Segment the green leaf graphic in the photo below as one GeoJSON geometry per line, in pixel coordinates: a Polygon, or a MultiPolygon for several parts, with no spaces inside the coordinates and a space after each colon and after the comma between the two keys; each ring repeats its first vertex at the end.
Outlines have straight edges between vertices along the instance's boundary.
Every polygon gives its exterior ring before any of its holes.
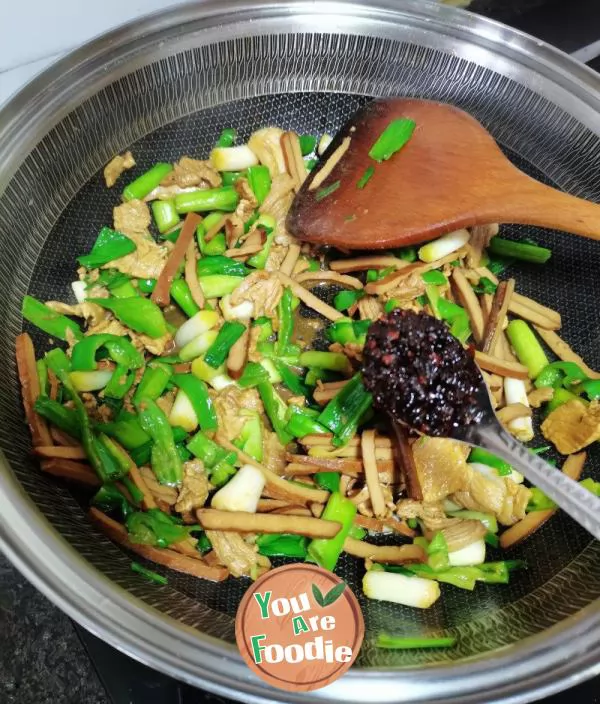
{"type": "Polygon", "coordinates": [[[312,586],[312,592],[315,599],[318,604],[322,607],[325,605],[324,602],[324,597],[322,593],[317,585],[313,583],[311,586],[312,586]]]}
{"type": "Polygon", "coordinates": [[[333,587],[325,596],[323,600],[323,606],[328,606],[334,603],[342,594],[347,586],[345,582],[342,581],[341,583],[333,587]]]}

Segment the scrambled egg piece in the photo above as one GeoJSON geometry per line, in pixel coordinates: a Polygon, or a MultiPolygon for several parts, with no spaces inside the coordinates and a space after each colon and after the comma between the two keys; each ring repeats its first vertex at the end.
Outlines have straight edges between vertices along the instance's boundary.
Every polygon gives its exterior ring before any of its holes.
{"type": "Polygon", "coordinates": [[[540,427],[545,438],[553,443],[561,454],[568,455],[579,451],[600,438],[600,400],[594,400],[588,406],[579,400],[572,400],[560,406],[551,412],[540,427]]]}
{"type": "Polygon", "coordinates": [[[131,152],[127,151],[125,154],[115,156],[105,167],[103,172],[106,185],[109,189],[113,186],[124,171],[133,168],[136,163],[131,152]]]}

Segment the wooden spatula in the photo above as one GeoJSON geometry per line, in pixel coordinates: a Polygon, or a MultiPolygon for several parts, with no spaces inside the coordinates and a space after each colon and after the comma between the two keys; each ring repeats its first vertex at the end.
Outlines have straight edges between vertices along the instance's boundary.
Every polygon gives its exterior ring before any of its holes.
{"type": "Polygon", "coordinates": [[[519,223],[563,230],[594,239],[600,239],[600,205],[564,193],[540,183],[513,166],[484,127],[467,113],[450,105],[423,100],[398,98],[374,101],[356,113],[335,138],[296,196],[286,222],[289,231],[302,240],[351,249],[377,249],[402,246],[422,242],[451,231],[480,224],[499,223],[519,223]],[[390,122],[399,118],[410,118],[416,122],[414,133],[405,146],[388,160],[378,163],[369,156],[369,151],[390,122]],[[370,166],[375,171],[362,189],[357,186],[370,166]],[[350,144],[327,176],[323,178],[347,144],[350,144]]]}

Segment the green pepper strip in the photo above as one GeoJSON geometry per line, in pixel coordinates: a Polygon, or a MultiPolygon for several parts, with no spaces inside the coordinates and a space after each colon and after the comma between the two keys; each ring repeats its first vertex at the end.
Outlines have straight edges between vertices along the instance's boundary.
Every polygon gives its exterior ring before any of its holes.
{"type": "Polygon", "coordinates": [[[246,330],[246,326],[241,323],[226,321],[222,326],[219,331],[216,339],[206,352],[204,359],[205,363],[215,369],[223,364],[231,348],[246,330]]]}
{"type": "Polygon", "coordinates": [[[34,404],[34,408],[36,412],[47,420],[53,425],[67,433],[72,437],[76,439],[81,439],[81,430],[76,411],[65,407],[57,401],[46,396],[39,395],[34,404]]]}
{"type": "Polygon", "coordinates": [[[126,519],[128,515],[134,511],[134,508],[127,499],[114,484],[104,484],[93,497],[91,501],[92,505],[99,507],[102,511],[112,511],[117,510],[121,512],[123,519],[126,519]]]}
{"type": "Polygon", "coordinates": [[[134,450],[150,442],[151,438],[142,428],[136,415],[125,411],[121,413],[117,419],[111,423],[99,424],[97,429],[110,437],[115,438],[126,450],[134,450]]]}
{"type": "Polygon", "coordinates": [[[31,296],[27,295],[23,298],[22,309],[22,314],[25,319],[46,333],[66,342],[71,334],[77,340],[83,339],[83,334],[78,325],[67,317],[52,310],[43,303],[31,296]]]}
{"type": "Polygon", "coordinates": [[[446,541],[442,532],[438,530],[427,547],[428,562],[427,563],[433,570],[437,572],[446,570],[450,566],[448,554],[448,546],[446,541]]]}
{"type": "Polygon", "coordinates": [[[197,267],[197,274],[199,277],[206,276],[220,275],[244,277],[250,273],[250,270],[242,263],[228,257],[217,255],[212,256],[206,256],[198,260],[197,267]]]}
{"type": "Polygon", "coordinates": [[[90,253],[86,255],[81,256],[77,259],[80,265],[90,269],[98,268],[112,261],[125,256],[133,252],[137,249],[136,244],[127,236],[108,227],[103,227],[100,231],[90,253]]]}
{"type": "Polygon", "coordinates": [[[46,395],[48,391],[48,375],[46,363],[43,359],[36,360],[36,368],[40,389],[40,395],[46,395]]]}
{"type": "Polygon", "coordinates": [[[345,444],[356,431],[362,416],[372,406],[372,395],[363,387],[361,374],[356,374],[327,405],[318,418],[319,422],[335,434],[334,444],[338,446],[345,444]]]}
{"type": "Polygon", "coordinates": [[[210,430],[216,430],[218,426],[216,413],[205,383],[192,374],[173,374],[171,381],[185,393],[191,403],[201,428],[205,431],[210,430]]]}
{"type": "Polygon", "coordinates": [[[90,298],[89,301],[109,310],[125,325],[134,331],[145,334],[154,339],[159,338],[167,334],[167,324],[159,307],[152,300],[138,296],[126,298],[90,298]]]}
{"type": "MultiPolygon", "coordinates": [[[[314,474],[314,479],[317,486],[330,492],[330,493],[339,492],[340,482],[340,475],[336,472],[326,472],[322,471],[314,474]]],[[[362,539],[365,533],[361,533],[361,537],[356,539],[362,539]]],[[[358,528],[362,530],[358,527],[353,525],[352,529],[358,528]]],[[[356,533],[355,534],[350,537],[355,537],[356,533]]]]}
{"type": "Polygon", "coordinates": [[[352,526],[357,510],[355,504],[340,493],[336,492],[331,494],[323,512],[321,518],[325,520],[335,521],[341,524],[340,531],[331,539],[313,539],[309,544],[307,550],[309,558],[313,560],[323,568],[333,571],[342,551],[344,542],[352,526]]]}
{"type": "Polygon", "coordinates": [[[307,539],[303,536],[287,534],[265,534],[259,536],[256,540],[259,553],[268,557],[286,557],[300,559],[304,559],[307,554],[307,539]]]}
{"type": "Polygon", "coordinates": [[[285,418],[287,410],[287,406],[270,382],[264,382],[257,385],[257,387],[267,415],[281,443],[285,445],[291,441],[292,437],[286,428],[286,422],[285,418]]]}
{"type": "Polygon", "coordinates": [[[147,544],[162,548],[168,548],[171,544],[179,542],[187,538],[190,533],[190,528],[176,523],[174,519],[156,508],[143,512],[135,512],[128,516],[126,524],[131,542],[139,544],[147,544]]]}
{"type": "Polygon", "coordinates": [[[96,353],[100,348],[105,347],[111,359],[120,365],[128,369],[137,369],[143,366],[144,360],[141,354],[127,338],[110,334],[94,334],[86,337],[73,347],[71,358],[71,363],[73,371],[91,371],[97,369],[96,353]]]}
{"type": "Polygon", "coordinates": [[[270,252],[275,233],[274,229],[263,225],[262,229],[266,232],[267,239],[261,251],[251,256],[247,261],[248,266],[250,266],[256,269],[264,269],[270,252]]]}
{"type": "Polygon", "coordinates": [[[154,442],[151,455],[152,468],[160,483],[167,485],[175,486],[181,484],[183,473],[182,464],[176,449],[172,429],[165,414],[153,400],[144,395],[136,404],[142,429],[148,433],[154,442]]]}
{"type": "Polygon", "coordinates": [[[285,288],[278,305],[278,311],[279,329],[276,343],[275,344],[275,354],[279,356],[284,356],[291,342],[294,327],[293,310],[295,297],[290,288],[285,288]]]}
{"type": "Polygon", "coordinates": [[[310,393],[308,388],[298,375],[292,371],[292,368],[288,365],[279,360],[274,360],[274,364],[277,371],[281,377],[283,383],[293,394],[308,397],[310,393]]]}
{"type": "Polygon", "coordinates": [[[129,367],[121,364],[117,364],[111,377],[103,392],[105,397],[109,398],[120,399],[124,398],[124,397],[133,385],[135,378],[135,373],[129,371],[129,367]]]}
{"type": "Polygon", "coordinates": [[[248,362],[245,366],[242,375],[237,382],[240,387],[245,388],[251,388],[257,386],[259,383],[268,382],[269,378],[269,375],[262,365],[255,362],[248,362]]]}
{"type": "Polygon", "coordinates": [[[345,291],[340,291],[334,298],[334,307],[339,311],[346,310],[352,306],[365,295],[364,290],[353,291],[347,290],[345,291]]]}
{"type": "Polygon", "coordinates": [[[250,166],[247,171],[248,182],[255,196],[259,206],[264,202],[271,188],[271,177],[268,167],[263,165],[258,165],[256,166],[250,166]]]}
{"type": "Polygon", "coordinates": [[[468,460],[468,461],[474,463],[480,463],[496,469],[498,476],[509,476],[512,472],[512,466],[507,462],[487,451],[480,448],[472,447],[468,460]]]}
{"type": "Polygon", "coordinates": [[[398,637],[390,635],[386,633],[379,633],[375,643],[376,647],[387,649],[399,649],[404,650],[437,648],[452,647],[456,642],[456,638],[452,637],[438,637],[434,638],[422,637],[398,637]]]}
{"type": "Polygon", "coordinates": [[[142,398],[146,397],[155,400],[164,392],[171,378],[173,371],[169,365],[153,360],[147,366],[140,382],[133,397],[133,403],[137,404],[142,398]]]}
{"type": "Polygon", "coordinates": [[[202,431],[198,431],[190,441],[186,445],[187,449],[195,456],[202,461],[205,467],[210,470],[222,462],[226,462],[233,465],[237,457],[234,452],[229,452],[220,446],[207,436],[202,431]]]}
{"type": "Polygon", "coordinates": [[[222,131],[216,143],[216,147],[230,147],[234,145],[236,139],[237,133],[234,128],[226,128],[222,130],[222,131]]]}
{"type": "Polygon", "coordinates": [[[80,438],[87,457],[90,463],[103,483],[115,481],[123,477],[128,472],[128,467],[124,468],[107,448],[100,438],[96,437],[92,430],[90,421],[83,403],[77,392],[71,383],[68,371],[65,369],[64,362],[58,355],[53,355],[49,353],[46,357],[46,362],[61,382],[73,401],[78,418],[80,430],[80,438]]]}
{"type": "Polygon", "coordinates": [[[315,416],[296,406],[293,405],[289,407],[289,419],[285,427],[285,431],[294,437],[303,437],[307,435],[320,433],[323,434],[329,431],[317,421],[315,416]]]}
{"type": "Polygon", "coordinates": [[[131,562],[131,570],[135,573],[139,574],[144,577],[150,581],[163,585],[168,584],[168,580],[166,576],[161,575],[154,571],[146,568],[134,561],[135,562],[131,562]]]}
{"type": "Polygon", "coordinates": [[[314,367],[339,372],[346,372],[351,371],[351,366],[348,359],[345,354],[332,352],[310,350],[300,354],[299,362],[301,366],[308,367],[314,367]]]}
{"type": "Polygon", "coordinates": [[[192,317],[201,310],[193,298],[188,283],[182,278],[174,280],[170,289],[170,293],[173,299],[188,317],[192,317]]]}
{"type": "Polygon", "coordinates": [[[404,147],[411,138],[415,129],[416,125],[414,120],[407,118],[399,118],[390,122],[373,145],[369,152],[369,156],[376,161],[380,163],[391,158],[396,153],[404,147]]]}

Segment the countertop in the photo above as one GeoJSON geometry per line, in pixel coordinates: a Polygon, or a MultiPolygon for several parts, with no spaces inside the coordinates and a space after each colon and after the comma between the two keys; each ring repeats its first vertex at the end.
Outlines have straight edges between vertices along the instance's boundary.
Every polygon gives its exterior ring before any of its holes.
{"type": "MultiPolygon", "coordinates": [[[[71,620],[55,607],[11,567],[0,553],[0,704],[108,704],[112,702],[137,704],[157,702],[183,701],[179,692],[173,699],[165,688],[134,700],[125,687],[118,699],[112,691],[110,700],[102,682],[71,620]]],[[[14,92],[35,75],[70,49],[107,30],[142,14],[178,4],[172,0],[105,0],[101,3],[82,3],[78,0],[55,0],[51,3],[36,0],[32,3],[13,3],[4,11],[0,31],[0,105],[14,92]],[[27,41],[23,41],[23,27],[27,27],[27,41]]],[[[571,51],[579,48],[579,57],[586,62],[598,53],[600,40],[592,35],[579,42],[574,39],[572,23],[566,26],[559,21],[542,35],[534,16],[521,22],[522,28],[551,41],[562,39],[564,48],[571,51]]],[[[582,10],[595,12],[596,21],[584,26],[599,28],[597,0],[582,0],[570,3],[571,13],[581,6],[582,10]]],[[[102,672],[102,651],[106,655],[110,650],[91,637],[86,637],[86,645],[102,672]]],[[[566,701],[570,698],[586,704],[597,703],[597,692],[587,695],[579,688],[563,695],[566,701]]],[[[141,676],[143,666],[132,663],[132,671],[141,676]]],[[[192,699],[197,702],[205,698],[198,692],[192,699]]],[[[600,69],[597,59],[593,65],[600,69]]],[[[114,667],[114,662],[104,665],[114,667]]]]}

